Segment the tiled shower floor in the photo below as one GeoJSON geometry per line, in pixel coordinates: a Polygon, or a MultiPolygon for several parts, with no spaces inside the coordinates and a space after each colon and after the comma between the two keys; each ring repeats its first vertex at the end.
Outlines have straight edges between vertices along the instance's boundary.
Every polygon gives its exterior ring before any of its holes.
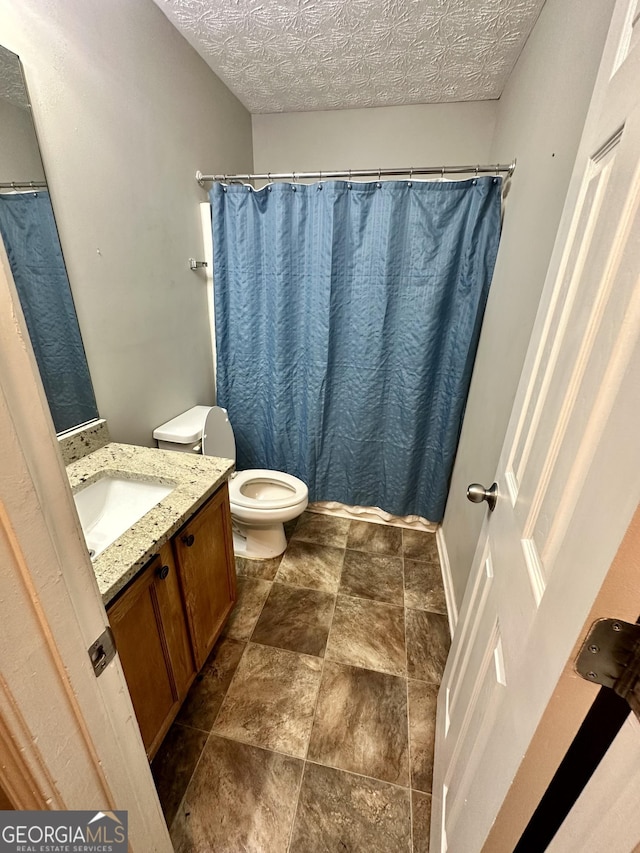
{"type": "Polygon", "coordinates": [[[176,851],[180,853],[316,853],[334,851],[345,853],[426,853],[428,846],[436,695],[450,640],[434,535],[305,512],[292,526],[287,550],[281,558],[265,561],[237,560],[239,599],[233,614],[154,761],[153,772],[176,851]]]}

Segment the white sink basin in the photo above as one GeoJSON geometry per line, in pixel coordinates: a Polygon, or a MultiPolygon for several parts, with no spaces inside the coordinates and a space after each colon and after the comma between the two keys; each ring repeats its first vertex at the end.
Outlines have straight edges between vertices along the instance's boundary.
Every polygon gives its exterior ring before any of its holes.
{"type": "Polygon", "coordinates": [[[173,491],[174,486],[140,480],[133,480],[107,475],[89,485],[74,495],[74,499],[87,545],[92,558],[96,557],[164,498],[173,491]]]}

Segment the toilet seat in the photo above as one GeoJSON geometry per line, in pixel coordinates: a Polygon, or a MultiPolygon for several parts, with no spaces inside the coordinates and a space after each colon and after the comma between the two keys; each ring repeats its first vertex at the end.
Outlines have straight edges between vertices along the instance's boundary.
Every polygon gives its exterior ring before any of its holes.
{"type": "Polygon", "coordinates": [[[299,479],[286,473],[267,469],[249,469],[237,473],[235,477],[229,482],[229,495],[232,506],[265,511],[283,509],[307,500],[308,496],[307,486],[299,479]]]}

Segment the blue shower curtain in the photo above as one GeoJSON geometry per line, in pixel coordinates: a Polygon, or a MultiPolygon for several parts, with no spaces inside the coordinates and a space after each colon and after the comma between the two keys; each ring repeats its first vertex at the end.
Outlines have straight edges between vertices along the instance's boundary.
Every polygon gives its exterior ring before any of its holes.
{"type": "Polygon", "coordinates": [[[239,468],[260,467],[283,470],[307,482],[311,500],[333,500],[352,505],[377,506],[396,515],[418,514],[436,522],[442,519],[483,314],[499,242],[501,205],[501,178],[485,177],[461,182],[412,182],[273,184],[257,192],[243,185],[214,185],[210,193],[213,228],[218,404],[228,409],[236,436],[239,468]]]}
{"type": "Polygon", "coordinates": [[[49,194],[41,191],[11,195],[0,193],[0,236],[4,242],[31,341],[56,430],[60,432],[97,417],[97,409],[69,283],[59,241],[49,194]]]}

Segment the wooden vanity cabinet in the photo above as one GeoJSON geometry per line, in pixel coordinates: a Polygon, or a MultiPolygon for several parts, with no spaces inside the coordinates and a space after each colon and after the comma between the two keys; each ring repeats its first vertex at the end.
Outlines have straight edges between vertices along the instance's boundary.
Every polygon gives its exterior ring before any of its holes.
{"type": "Polygon", "coordinates": [[[226,482],[172,540],[176,562],[179,569],[196,668],[199,670],[206,660],[237,598],[235,566],[228,492],[226,482]]]}
{"type": "Polygon", "coordinates": [[[153,757],[179,709],[196,674],[201,668],[220,633],[237,597],[228,490],[226,482],[170,541],[160,548],[159,553],[107,608],[107,612],[148,756],[153,757]]]}
{"type": "Polygon", "coordinates": [[[147,567],[135,579],[107,610],[146,750],[149,757],[153,756],[176,715],[196,673],[182,601],[179,580],[170,545],[166,544],[147,567]]]}

